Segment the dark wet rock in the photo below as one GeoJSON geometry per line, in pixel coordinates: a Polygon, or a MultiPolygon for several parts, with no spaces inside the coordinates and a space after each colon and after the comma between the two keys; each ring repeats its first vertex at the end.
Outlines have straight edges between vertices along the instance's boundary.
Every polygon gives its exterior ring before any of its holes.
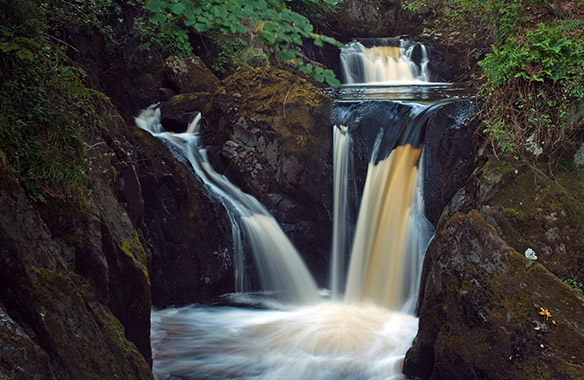
{"type": "Polygon", "coordinates": [[[423,169],[424,173],[424,194],[425,212],[429,221],[436,226],[443,210],[451,200],[457,191],[462,188],[469,179],[474,170],[477,149],[476,132],[478,121],[473,119],[476,108],[476,101],[472,99],[451,102],[442,106],[428,120],[424,141],[423,169]]]}
{"type": "Polygon", "coordinates": [[[407,352],[403,371],[412,378],[438,380],[443,379],[532,379],[536,378],[557,379],[579,379],[584,372],[584,299],[541,265],[525,258],[506,244],[475,210],[467,214],[455,214],[440,230],[427,251],[422,278],[419,330],[412,348],[407,352]]]}
{"type": "Polygon", "coordinates": [[[143,189],[143,197],[145,205],[145,222],[148,233],[147,243],[152,251],[152,265],[151,269],[153,305],[160,307],[207,301],[211,298],[234,290],[234,276],[231,262],[232,248],[230,223],[224,208],[219,202],[212,200],[187,167],[176,160],[161,142],[148,135],[134,137],[134,143],[142,145],[136,156],[140,163],[138,170],[143,189]]]}
{"type": "Polygon", "coordinates": [[[196,93],[185,93],[172,96],[168,101],[162,102],[160,106],[162,118],[161,123],[166,131],[180,132],[184,132],[191,121],[200,113],[204,110],[207,103],[210,98],[210,94],[205,92],[200,92],[196,93]]]}
{"type": "Polygon", "coordinates": [[[203,140],[209,147],[209,154],[215,169],[223,173],[242,190],[255,196],[273,213],[295,245],[320,283],[324,284],[328,262],[331,225],[332,182],[332,132],[329,120],[331,100],[308,82],[287,72],[274,69],[256,69],[237,73],[225,79],[222,86],[214,93],[205,115],[209,119],[208,126],[204,131],[203,140]]]}
{"type": "Polygon", "coordinates": [[[165,75],[168,87],[178,93],[212,92],[220,82],[217,78],[197,56],[192,57],[184,58],[171,57],[167,58],[164,68],[165,75]]]}

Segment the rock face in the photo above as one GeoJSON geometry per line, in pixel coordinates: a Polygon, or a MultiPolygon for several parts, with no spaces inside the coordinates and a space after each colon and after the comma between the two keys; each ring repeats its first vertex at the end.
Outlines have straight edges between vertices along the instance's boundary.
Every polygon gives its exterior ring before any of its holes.
{"type": "MultiPolygon", "coordinates": [[[[65,236],[53,234],[43,221],[40,214],[33,208],[8,169],[2,155],[0,162],[1,183],[0,181],[0,275],[2,279],[2,290],[0,294],[0,328],[2,360],[0,364],[0,377],[14,379],[99,379],[108,378],[131,379],[152,379],[147,362],[134,345],[126,340],[123,327],[105,304],[109,303],[115,309],[117,296],[112,288],[111,298],[104,294],[111,285],[124,285],[128,287],[115,289],[121,291],[136,291],[136,298],[123,310],[134,313],[136,321],[125,335],[135,340],[145,355],[149,355],[150,347],[142,344],[144,316],[148,317],[149,303],[148,279],[145,264],[138,248],[129,242],[126,251],[113,249],[108,254],[117,255],[114,263],[105,251],[92,260],[104,269],[98,276],[85,278],[74,272],[77,254],[81,256],[78,263],[92,261],[81,257],[91,252],[79,252],[65,241],[65,236]],[[122,275],[126,281],[116,284],[121,279],[116,272],[122,275]],[[105,280],[103,284],[94,284],[100,280],[105,280]]],[[[91,251],[100,236],[73,232],[78,238],[87,237],[87,251],[91,251]]],[[[99,220],[90,217],[89,221],[98,222],[87,227],[92,230],[97,225],[97,232],[109,230],[107,223],[100,225],[99,220]]],[[[102,243],[113,236],[104,234],[100,235],[102,243]]],[[[122,320],[126,313],[118,311],[122,320]]]]}
{"type": "Polygon", "coordinates": [[[525,258],[507,245],[475,210],[467,214],[455,214],[438,233],[428,249],[424,266],[420,304],[420,327],[413,346],[407,353],[403,371],[412,378],[437,380],[442,379],[578,379],[584,372],[584,299],[539,264],[525,258]]]}
{"type": "Polygon", "coordinates": [[[202,187],[183,164],[177,161],[162,143],[133,125],[128,125],[108,100],[99,100],[97,106],[104,121],[85,137],[88,145],[87,169],[91,177],[91,192],[83,199],[49,199],[46,204],[31,204],[12,175],[5,157],[0,153],[0,275],[3,284],[0,293],[0,355],[0,377],[14,379],[151,379],[150,318],[151,307],[204,301],[234,289],[230,255],[231,235],[225,210],[208,198],[202,187]]]}
{"type": "Polygon", "coordinates": [[[410,34],[421,29],[417,15],[404,9],[402,1],[388,0],[347,0],[340,3],[333,12],[326,10],[315,11],[314,7],[300,4],[291,6],[307,15],[318,29],[318,33],[330,35],[344,42],[348,42],[352,38],[372,37],[376,38],[410,34]]]}
{"type": "Polygon", "coordinates": [[[436,226],[443,210],[457,191],[464,186],[474,170],[476,151],[475,134],[477,127],[477,121],[472,121],[476,107],[476,101],[471,99],[451,102],[443,106],[434,113],[428,121],[424,142],[423,166],[424,170],[424,192],[425,212],[429,221],[436,226]]]}
{"type": "Polygon", "coordinates": [[[221,204],[211,199],[187,167],[176,160],[164,145],[150,135],[138,131],[131,138],[136,149],[137,173],[141,186],[141,195],[144,205],[144,217],[146,244],[152,255],[151,275],[153,306],[160,307],[207,301],[214,297],[234,290],[234,275],[231,263],[232,247],[230,222],[225,210],[221,204]]]}
{"type": "Polygon", "coordinates": [[[225,79],[222,86],[214,93],[205,113],[209,126],[204,132],[203,138],[209,149],[209,154],[216,170],[224,174],[244,191],[253,195],[261,201],[275,217],[301,253],[305,261],[320,283],[324,284],[328,264],[331,224],[332,182],[332,132],[329,120],[331,102],[329,98],[304,80],[284,71],[272,69],[257,69],[239,72],[225,79]]]}

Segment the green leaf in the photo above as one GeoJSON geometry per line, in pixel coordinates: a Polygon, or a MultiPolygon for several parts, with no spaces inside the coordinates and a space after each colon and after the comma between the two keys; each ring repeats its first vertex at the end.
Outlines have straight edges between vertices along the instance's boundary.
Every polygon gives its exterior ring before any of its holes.
{"type": "Polygon", "coordinates": [[[157,0],[148,0],[145,6],[150,11],[154,13],[162,12],[163,11],[167,8],[167,3],[166,5],[163,1],[157,0]]]}
{"type": "Polygon", "coordinates": [[[236,33],[245,33],[249,32],[249,29],[244,25],[240,23],[236,24],[236,33]]]}
{"type": "Polygon", "coordinates": [[[199,22],[195,23],[193,27],[197,32],[202,33],[209,31],[211,28],[211,26],[209,24],[205,23],[197,23],[199,22]]]}
{"type": "Polygon", "coordinates": [[[25,59],[31,62],[33,61],[33,52],[27,49],[19,49],[16,54],[18,58],[25,59]]]}
{"type": "Polygon", "coordinates": [[[20,49],[20,45],[19,45],[14,42],[11,42],[7,43],[0,43],[0,50],[2,50],[4,52],[8,52],[20,49]]]}
{"type": "Polygon", "coordinates": [[[273,45],[276,41],[277,36],[275,33],[263,30],[260,34],[261,39],[262,39],[268,43],[268,44],[273,45]]]}
{"type": "Polygon", "coordinates": [[[341,82],[335,77],[327,77],[329,76],[325,77],[326,82],[331,86],[336,87],[340,86],[341,82]]]}
{"type": "Polygon", "coordinates": [[[166,19],[164,15],[160,13],[153,13],[150,18],[150,22],[156,25],[159,24],[160,24],[166,21],[166,19]]]}
{"type": "Polygon", "coordinates": [[[171,11],[177,15],[183,15],[187,7],[182,1],[177,3],[176,3],[171,6],[171,11]]]}

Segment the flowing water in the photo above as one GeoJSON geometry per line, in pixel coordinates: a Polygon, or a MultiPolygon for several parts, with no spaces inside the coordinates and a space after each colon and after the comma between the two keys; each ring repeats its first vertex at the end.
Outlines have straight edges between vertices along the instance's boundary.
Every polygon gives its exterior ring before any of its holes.
{"type": "MultiPolygon", "coordinates": [[[[185,134],[165,133],[160,124],[160,110],[153,105],[136,119],[137,125],[165,141],[178,158],[189,162],[212,196],[223,201],[233,224],[237,293],[228,296],[239,307],[198,305],[152,311],[153,372],[158,380],[185,379],[309,379],[313,380],[338,379],[403,379],[401,372],[403,358],[417,331],[417,319],[413,315],[423,254],[432,234],[431,226],[424,217],[420,161],[425,123],[436,105],[405,103],[392,106],[390,121],[367,129],[369,162],[357,220],[352,224],[349,211],[353,149],[363,125],[353,111],[353,105],[339,103],[334,131],[334,211],[330,290],[319,291],[295,249],[273,218],[255,198],[243,192],[213,170],[198,137],[198,119],[193,120],[185,134]],[[250,249],[264,292],[256,294],[246,292],[244,246],[250,249]]],[[[423,82],[428,80],[426,52],[422,45],[402,43],[367,52],[362,44],[352,43],[344,50],[341,57],[348,80],[423,82]],[[361,62],[357,66],[358,75],[351,73],[353,62],[361,62]],[[417,63],[412,61],[412,55],[422,56],[417,63]]]]}
{"type": "MultiPolygon", "coordinates": [[[[340,56],[345,84],[427,84],[430,80],[430,74],[428,70],[429,59],[424,45],[406,40],[398,40],[396,45],[395,40],[387,40],[389,44],[367,47],[361,42],[353,41],[343,49],[340,56]],[[418,63],[413,57],[418,56],[418,63]]],[[[378,40],[382,44],[385,40],[378,40]]]]}

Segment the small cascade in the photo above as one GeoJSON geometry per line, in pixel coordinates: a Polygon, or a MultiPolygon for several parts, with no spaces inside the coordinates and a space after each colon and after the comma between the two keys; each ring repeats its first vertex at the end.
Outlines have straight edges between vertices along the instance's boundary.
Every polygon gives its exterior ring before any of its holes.
{"type": "Polygon", "coordinates": [[[245,270],[242,236],[250,246],[263,289],[267,291],[273,291],[276,297],[289,302],[314,303],[319,299],[316,284],[298,253],[277,223],[262,204],[249,194],[244,193],[223,176],[215,172],[208,160],[205,149],[200,146],[199,130],[200,114],[190,123],[185,133],[164,132],[160,122],[160,109],[155,106],[151,106],[140,114],[136,119],[137,126],[168,143],[174,151],[178,152],[180,160],[186,158],[191,165],[195,173],[203,182],[212,195],[222,200],[234,225],[233,235],[234,239],[236,274],[236,284],[244,288],[245,282],[244,276],[245,270]]]}
{"type": "Polygon", "coordinates": [[[362,42],[354,41],[346,45],[341,51],[340,57],[344,80],[344,84],[383,84],[387,85],[391,84],[410,85],[430,82],[430,74],[428,68],[429,59],[424,45],[406,40],[398,40],[397,46],[394,40],[389,40],[395,43],[366,47],[362,42]]]}

